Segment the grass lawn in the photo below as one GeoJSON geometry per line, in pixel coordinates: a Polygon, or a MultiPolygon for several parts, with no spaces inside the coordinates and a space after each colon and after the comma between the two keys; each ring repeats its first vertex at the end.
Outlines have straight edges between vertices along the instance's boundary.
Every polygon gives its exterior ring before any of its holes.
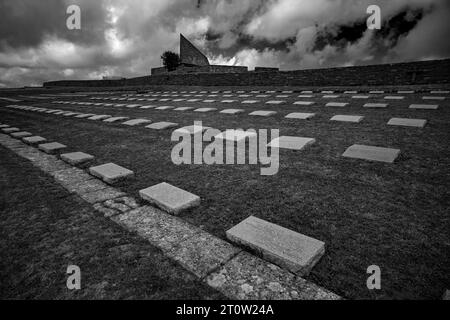
{"type": "Polygon", "coordinates": [[[29,162],[0,146],[0,257],[0,299],[212,299],[220,299],[225,298],[201,283],[192,275],[168,259],[157,249],[136,235],[131,234],[107,219],[96,213],[79,198],[70,194],[29,162]],[[81,290],[71,291],[66,288],[66,269],[71,263],[81,267],[81,290]]]}
{"type": "MultiPolygon", "coordinates": [[[[165,181],[200,196],[203,200],[200,207],[182,214],[182,218],[220,237],[225,237],[225,231],[249,216],[253,215],[326,242],[326,254],[306,278],[347,298],[374,299],[438,299],[449,286],[449,220],[448,211],[449,165],[450,111],[448,102],[421,101],[422,94],[408,94],[404,100],[390,101],[382,99],[386,95],[375,95],[367,100],[355,100],[343,95],[336,99],[324,99],[317,95],[310,99],[295,98],[295,93],[288,98],[245,98],[197,97],[201,99],[217,99],[261,100],[261,103],[246,105],[239,103],[225,104],[221,103],[149,102],[160,105],[249,109],[246,113],[232,116],[213,112],[207,113],[167,111],[51,104],[44,101],[33,103],[44,107],[135,118],[142,117],[156,121],[169,121],[178,123],[182,126],[193,124],[194,120],[202,120],[205,125],[220,129],[251,128],[280,129],[280,135],[316,138],[316,143],[302,151],[282,150],[280,154],[280,170],[276,176],[260,176],[260,166],[238,165],[188,165],[174,166],[169,155],[175,143],[170,141],[171,130],[161,131],[101,122],[26,111],[0,109],[0,122],[9,124],[67,145],[70,151],[83,151],[96,156],[96,163],[113,162],[133,170],[137,178],[119,185],[121,189],[135,196],[140,189],[165,181]],[[395,164],[387,164],[340,157],[346,148],[355,143],[402,149],[402,155],[395,164]],[[392,117],[426,118],[430,123],[423,129],[386,126],[387,121],[392,117]],[[382,274],[382,290],[370,292],[366,286],[366,268],[374,264],[380,266],[382,274]],[[330,118],[337,114],[362,115],[366,118],[359,124],[330,122],[330,118]],[[317,115],[309,121],[284,119],[284,116],[291,112],[313,112],[317,115]],[[410,103],[439,103],[439,110],[408,110],[410,103]],[[273,110],[278,112],[276,116],[265,118],[248,116],[253,110],[273,110]],[[365,109],[362,104],[378,102],[390,103],[387,109],[365,109]],[[309,107],[291,105],[296,100],[317,101],[316,105],[309,107]],[[325,103],[334,101],[351,103],[345,107],[325,107],[325,103]],[[286,100],[286,105],[265,105],[266,100],[286,100]]],[[[84,98],[72,98],[80,102],[84,98]]]]}

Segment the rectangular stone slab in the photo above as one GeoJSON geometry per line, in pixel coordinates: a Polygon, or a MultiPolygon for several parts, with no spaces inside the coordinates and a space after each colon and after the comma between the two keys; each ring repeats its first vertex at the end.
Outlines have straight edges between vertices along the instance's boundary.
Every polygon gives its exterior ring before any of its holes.
{"type": "Polygon", "coordinates": [[[183,211],[200,205],[200,197],[181,189],[164,182],[145,189],[139,191],[139,194],[143,200],[145,200],[152,204],[157,206],[163,210],[172,214],[177,215],[183,211]]]}
{"type": "Polygon", "coordinates": [[[267,101],[266,104],[276,104],[276,105],[285,103],[285,101],[277,100],[270,100],[272,101],[267,101]]]}
{"type": "Polygon", "coordinates": [[[261,255],[264,259],[282,267],[292,272],[301,276],[306,276],[325,253],[325,243],[315,239],[280,226],[252,216],[246,219],[226,232],[226,236],[230,241],[251,249],[261,255]]]}
{"type": "Polygon", "coordinates": [[[195,109],[194,112],[200,112],[202,113],[209,112],[217,110],[216,108],[197,108],[199,109],[195,109]]]}
{"type": "Polygon", "coordinates": [[[66,148],[66,146],[62,144],[57,142],[52,142],[54,143],[48,143],[40,144],[39,143],[38,148],[48,154],[55,154],[62,150],[66,148]]]}
{"type": "Polygon", "coordinates": [[[419,109],[430,110],[434,110],[438,109],[439,106],[437,105],[421,104],[412,104],[408,107],[411,109],[419,109]]]}
{"type": "Polygon", "coordinates": [[[312,101],[297,101],[292,104],[297,105],[301,105],[308,106],[313,105],[316,103],[312,101]]]}
{"type": "Polygon", "coordinates": [[[6,128],[0,129],[5,133],[9,133],[16,132],[20,131],[20,129],[15,127],[8,127],[10,128],[6,128]]]}
{"type": "Polygon", "coordinates": [[[134,177],[134,172],[128,169],[113,163],[108,163],[106,164],[89,168],[89,173],[101,179],[108,184],[112,184],[124,179],[134,177]]]}
{"type": "Polygon", "coordinates": [[[329,102],[331,103],[327,103],[326,106],[327,107],[344,107],[348,105],[348,103],[334,102],[329,102]]]}
{"type": "Polygon", "coordinates": [[[29,132],[23,131],[21,132],[14,132],[10,134],[11,136],[15,138],[19,138],[20,140],[20,138],[29,137],[33,135],[29,132]]]}
{"type": "Polygon", "coordinates": [[[44,138],[39,136],[34,136],[30,137],[26,137],[21,140],[27,144],[32,145],[41,144],[47,141],[48,140],[44,138]]]}
{"type": "Polygon", "coordinates": [[[90,120],[103,120],[108,118],[112,118],[111,117],[110,115],[97,115],[87,118],[90,120]]]}
{"type": "Polygon", "coordinates": [[[391,118],[387,124],[390,125],[401,126],[416,127],[423,128],[426,124],[427,120],[421,119],[400,118],[391,118]]]}
{"type": "Polygon", "coordinates": [[[311,118],[315,116],[315,113],[290,113],[284,118],[293,119],[297,119],[306,120],[311,118]]]}
{"type": "Polygon", "coordinates": [[[393,163],[400,153],[399,149],[386,148],[355,144],[351,146],[344,152],[342,156],[344,157],[360,159],[390,163],[393,163]]]}
{"type": "Polygon", "coordinates": [[[385,96],[384,99],[389,100],[402,100],[405,98],[402,96],[385,96]]]}
{"type": "Polygon", "coordinates": [[[387,106],[387,104],[381,103],[367,103],[362,107],[367,108],[386,108],[387,106]]]}
{"type": "Polygon", "coordinates": [[[174,109],[174,107],[172,106],[159,106],[161,107],[156,107],[155,110],[165,110],[174,109]]]}
{"type": "Polygon", "coordinates": [[[260,111],[255,111],[249,114],[249,115],[254,116],[261,116],[266,117],[271,116],[276,114],[276,112],[274,111],[270,111],[258,110],[260,111]]]}
{"type": "Polygon", "coordinates": [[[72,152],[74,153],[69,153],[61,154],[60,156],[62,160],[72,165],[76,165],[88,162],[94,159],[94,156],[81,152],[72,152]]]}
{"type": "Polygon", "coordinates": [[[244,104],[254,104],[259,102],[259,100],[245,100],[240,103],[244,104]]]}
{"type": "Polygon", "coordinates": [[[105,122],[110,123],[119,121],[124,120],[130,119],[127,117],[112,117],[110,118],[104,119],[103,122],[105,122]]]}
{"type": "Polygon", "coordinates": [[[429,96],[425,96],[421,99],[426,100],[445,100],[445,97],[429,96]]]}
{"type": "Polygon", "coordinates": [[[301,150],[305,148],[305,147],[314,143],[315,143],[315,139],[311,138],[300,137],[290,136],[282,136],[272,140],[268,145],[269,147],[285,149],[296,150],[301,150]]]}
{"type": "Polygon", "coordinates": [[[178,124],[177,123],[167,122],[158,122],[150,125],[146,126],[146,128],[157,130],[162,130],[178,126],[178,124]]]}
{"type": "Polygon", "coordinates": [[[150,123],[151,121],[152,120],[142,119],[133,119],[128,121],[127,121],[123,123],[122,124],[130,126],[135,126],[141,124],[150,123]]]}
{"type": "Polygon", "coordinates": [[[364,117],[363,116],[359,116],[341,115],[335,115],[337,116],[333,116],[330,120],[332,121],[349,122],[357,123],[361,122],[364,117]]]}
{"type": "Polygon", "coordinates": [[[195,107],[177,107],[179,108],[175,108],[174,111],[184,111],[191,110],[195,107]]]}
{"type": "Polygon", "coordinates": [[[173,132],[179,132],[177,133],[192,135],[200,132],[203,133],[203,131],[204,131],[210,128],[211,127],[202,126],[190,125],[192,126],[188,126],[177,129],[173,132]]]}
{"type": "Polygon", "coordinates": [[[240,109],[225,109],[221,111],[220,112],[220,113],[227,114],[235,114],[244,112],[246,110],[240,109]]]}

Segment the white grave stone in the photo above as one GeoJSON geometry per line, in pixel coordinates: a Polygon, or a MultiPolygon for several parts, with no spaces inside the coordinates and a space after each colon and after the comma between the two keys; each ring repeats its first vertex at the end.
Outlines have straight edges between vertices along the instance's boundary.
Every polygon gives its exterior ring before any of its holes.
{"type": "Polygon", "coordinates": [[[66,148],[66,146],[62,144],[55,142],[51,143],[48,143],[40,144],[39,143],[38,148],[48,154],[54,154],[58,153],[62,150],[66,148]]]}
{"type": "Polygon", "coordinates": [[[257,110],[259,111],[255,111],[249,114],[249,115],[254,116],[259,116],[266,117],[271,116],[276,114],[276,112],[274,111],[269,111],[261,110],[257,110]]]}
{"type": "Polygon", "coordinates": [[[220,112],[220,113],[227,114],[236,114],[244,112],[246,110],[240,109],[225,109],[221,111],[220,112]]]}
{"type": "Polygon", "coordinates": [[[98,177],[108,184],[112,184],[124,179],[134,177],[134,172],[126,168],[120,166],[113,163],[108,163],[106,164],[89,168],[89,173],[94,176],[98,177]]]}
{"type": "Polygon", "coordinates": [[[416,127],[423,128],[426,124],[427,120],[421,119],[400,118],[391,118],[387,124],[390,125],[399,126],[416,127]]]}
{"type": "Polygon", "coordinates": [[[134,119],[127,121],[123,123],[122,124],[130,126],[134,126],[147,123],[151,123],[151,120],[145,119],[134,119]]]}
{"type": "Polygon", "coordinates": [[[335,115],[329,120],[333,121],[346,122],[358,123],[362,121],[364,117],[362,116],[343,115],[335,115]]]}
{"type": "Polygon", "coordinates": [[[178,126],[178,124],[177,123],[167,122],[157,122],[150,125],[146,126],[146,128],[157,130],[162,130],[178,126]]]}
{"type": "Polygon", "coordinates": [[[80,152],[72,152],[74,153],[69,153],[61,154],[60,156],[62,160],[72,165],[77,165],[85,163],[90,161],[94,159],[94,156],[91,155],[86,153],[80,152]]]}
{"type": "Polygon", "coordinates": [[[289,113],[285,118],[291,119],[295,119],[306,120],[311,118],[315,116],[315,113],[289,113]]]}
{"type": "Polygon", "coordinates": [[[411,109],[419,109],[430,110],[434,110],[438,109],[438,105],[421,104],[412,104],[408,107],[411,109]]]}
{"type": "Polygon", "coordinates": [[[393,163],[400,153],[399,149],[386,148],[355,144],[351,146],[346,150],[342,156],[345,157],[375,161],[390,163],[393,163]]]}
{"type": "Polygon", "coordinates": [[[300,137],[290,136],[282,136],[272,140],[268,145],[269,147],[285,149],[296,150],[301,150],[310,145],[314,143],[315,143],[315,139],[311,138],[300,137]]]}

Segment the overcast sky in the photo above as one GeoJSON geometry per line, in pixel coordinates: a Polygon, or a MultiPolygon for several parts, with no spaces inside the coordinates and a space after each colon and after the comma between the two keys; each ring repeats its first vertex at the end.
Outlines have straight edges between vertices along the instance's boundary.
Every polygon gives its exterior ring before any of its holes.
{"type": "Polygon", "coordinates": [[[181,32],[206,54],[211,63],[235,65],[279,67],[283,70],[343,66],[436,59],[450,57],[450,0],[166,0],[0,0],[0,87],[32,85],[41,85],[43,81],[69,79],[98,79],[105,75],[130,77],[148,75],[151,67],[161,66],[160,56],[164,50],[178,51],[179,33],[181,32]],[[382,14],[382,29],[378,31],[366,30],[367,7],[372,4],[380,5],[382,14]],[[67,6],[77,4],[81,9],[81,30],[68,30],[66,26],[67,6]]]}

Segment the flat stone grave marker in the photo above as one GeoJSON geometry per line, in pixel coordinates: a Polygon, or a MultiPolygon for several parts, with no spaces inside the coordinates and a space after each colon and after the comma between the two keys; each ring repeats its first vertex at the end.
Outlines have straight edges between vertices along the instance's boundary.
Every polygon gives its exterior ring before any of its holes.
{"type": "Polygon", "coordinates": [[[251,95],[245,94],[240,94],[242,95],[238,95],[238,97],[247,98],[247,97],[251,97],[251,95]]]}
{"type": "Polygon", "coordinates": [[[265,98],[271,96],[267,94],[259,94],[255,96],[258,98],[265,98]]]}
{"type": "Polygon", "coordinates": [[[0,124],[0,129],[8,128],[11,126],[3,124],[1,126],[0,124]]]}
{"type": "Polygon", "coordinates": [[[426,100],[445,100],[445,97],[441,97],[435,96],[436,97],[430,96],[425,96],[421,99],[426,100]]]}
{"type": "Polygon", "coordinates": [[[276,112],[275,111],[271,111],[259,110],[260,111],[255,111],[249,114],[249,115],[254,116],[259,116],[266,117],[271,116],[276,114],[276,112]]]}
{"type": "Polygon", "coordinates": [[[386,148],[378,147],[363,145],[354,144],[345,151],[342,156],[345,157],[360,159],[374,161],[384,162],[389,163],[393,163],[400,153],[399,149],[386,148]]]}
{"type": "Polygon", "coordinates": [[[286,149],[295,150],[301,150],[310,145],[314,143],[315,143],[315,139],[311,138],[300,137],[290,136],[280,136],[280,137],[273,139],[267,146],[274,148],[286,149]]]}
{"type": "Polygon", "coordinates": [[[198,196],[164,182],[139,191],[139,194],[143,200],[147,201],[152,204],[157,206],[163,210],[172,214],[176,215],[180,213],[185,210],[199,206],[201,200],[198,196]]]}
{"type": "Polygon", "coordinates": [[[109,184],[113,184],[124,179],[134,177],[134,172],[128,169],[112,163],[105,164],[89,168],[89,173],[92,175],[101,179],[105,182],[109,184]]]}
{"type": "Polygon", "coordinates": [[[313,95],[307,94],[309,95],[299,95],[298,98],[312,98],[315,96],[313,95]]]}
{"type": "Polygon", "coordinates": [[[322,94],[332,94],[335,92],[333,91],[321,91],[322,94]]]}
{"type": "Polygon", "coordinates": [[[148,109],[155,108],[158,106],[154,105],[143,105],[145,106],[141,106],[140,109],[148,109]]]}
{"type": "Polygon", "coordinates": [[[427,121],[428,120],[420,119],[400,118],[391,118],[387,124],[390,125],[400,126],[417,127],[422,128],[426,125],[427,121]]]}
{"type": "Polygon", "coordinates": [[[376,90],[374,91],[369,91],[370,94],[384,94],[385,92],[386,91],[376,90]]]}
{"type": "Polygon", "coordinates": [[[165,98],[163,99],[159,99],[160,102],[166,102],[172,100],[170,99],[165,98]]]}
{"type": "Polygon", "coordinates": [[[227,114],[236,114],[244,112],[246,110],[240,109],[225,109],[221,111],[220,112],[220,113],[227,114]]]}
{"type": "Polygon", "coordinates": [[[184,111],[191,110],[195,107],[177,107],[179,108],[175,108],[174,111],[184,111]]]}
{"type": "Polygon", "coordinates": [[[344,94],[356,94],[359,92],[355,91],[344,91],[344,94]]]}
{"type": "Polygon", "coordinates": [[[315,116],[315,113],[289,113],[285,118],[291,119],[295,119],[306,120],[311,118],[315,116]]]}
{"type": "Polygon", "coordinates": [[[274,97],[279,98],[287,98],[291,96],[287,95],[277,95],[274,97]]]}
{"type": "Polygon", "coordinates": [[[292,104],[297,105],[310,106],[315,104],[315,102],[311,101],[297,101],[292,104]]]}
{"type": "Polygon", "coordinates": [[[233,141],[237,142],[251,137],[255,137],[257,136],[256,132],[247,132],[243,130],[239,130],[229,129],[215,136],[215,139],[219,139],[224,140],[233,141]]]}
{"type": "Polygon", "coordinates": [[[67,117],[72,116],[73,116],[81,114],[77,112],[69,112],[62,115],[67,117]]]}
{"type": "Polygon", "coordinates": [[[199,109],[195,109],[194,112],[200,112],[202,113],[209,112],[217,110],[216,108],[197,108],[199,109]]]}
{"type": "Polygon", "coordinates": [[[40,136],[32,136],[30,137],[26,137],[22,138],[22,141],[26,143],[26,144],[33,145],[41,144],[47,141],[48,140],[40,136]]]}
{"type": "Polygon", "coordinates": [[[39,143],[38,148],[48,154],[56,154],[60,152],[62,150],[66,148],[66,146],[60,143],[56,142],[51,142],[53,143],[48,143],[40,144],[39,143]]]}
{"type": "Polygon", "coordinates": [[[130,104],[125,106],[128,108],[135,108],[140,107],[143,105],[139,104],[130,104]]]}
{"type": "Polygon", "coordinates": [[[356,95],[358,96],[353,96],[350,98],[355,99],[367,99],[370,97],[366,95],[356,95]]]}
{"type": "Polygon", "coordinates": [[[255,217],[251,216],[225,232],[229,240],[252,250],[262,255],[263,258],[296,274],[302,276],[306,276],[325,253],[325,243],[318,240],[255,217]]]}
{"type": "Polygon", "coordinates": [[[408,107],[411,109],[419,109],[430,110],[434,110],[438,109],[439,106],[437,105],[421,104],[412,104],[408,107]]]}
{"type": "Polygon", "coordinates": [[[348,105],[348,103],[332,102],[330,102],[326,104],[326,107],[344,107],[348,105]]]}
{"type": "Polygon", "coordinates": [[[339,95],[324,95],[323,98],[326,99],[330,99],[339,98],[339,95]]]}
{"type": "Polygon", "coordinates": [[[72,152],[74,153],[69,153],[61,154],[60,156],[62,160],[72,165],[79,165],[90,161],[94,159],[94,156],[91,155],[86,153],[80,152],[72,152]]]}
{"type": "Polygon", "coordinates": [[[282,91],[282,93],[286,94],[286,93],[290,94],[294,92],[290,90],[287,91],[282,91]]]}
{"type": "Polygon", "coordinates": [[[146,126],[146,128],[157,130],[162,130],[178,126],[178,124],[177,123],[169,122],[157,122],[150,125],[146,126]]]}
{"type": "Polygon", "coordinates": [[[184,101],[187,99],[183,99],[181,98],[179,99],[174,99],[173,102],[179,102],[184,101]]]}
{"type": "Polygon", "coordinates": [[[277,100],[269,100],[271,101],[267,101],[266,104],[276,105],[285,103],[285,101],[277,100]]]}
{"type": "Polygon", "coordinates": [[[335,115],[329,120],[333,121],[346,122],[358,123],[362,121],[364,117],[365,116],[360,116],[342,115],[335,115]]]}
{"type": "Polygon", "coordinates": [[[159,106],[161,107],[156,107],[155,110],[167,110],[174,109],[174,107],[172,106],[159,106]]]}
{"type": "Polygon", "coordinates": [[[233,103],[237,101],[238,100],[222,100],[221,103],[233,103]]]}
{"type": "Polygon", "coordinates": [[[311,94],[314,92],[310,90],[304,90],[299,93],[306,94],[311,94]]]}
{"type": "Polygon", "coordinates": [[[446,90],[436,90],[429,92],[432,94],[446,94],[450,93],[450,91],[446,90]]]}
{"type": "Polygon", "coordinates": [[[88,118],[90,120],[102,120],[113,117],[110,115],[96,115],[88,118]]]}
{"type": "Polygon", "coordinates": [[[204,103],[213,103],[216,101],[214,100],[203,100],[204,103]]]}
{"type": "Polygon", "coordinates": [[[131,119],[133,120],[129,120],[123,123],[122,124],[130,126],[134,126],[147,123],[151,123],[151,120],[145,119],[131,119]]]}
{"type": "Polygon", "coordinates": [[[404,98],[404,96],[385,96],[384,99],[389,100],[403,100],[404,98]]]}
{"type": "Polygon", "coordinates": [[[103,120],[103,122],[111,123],[115,122],[129,119],[129,117],[113,117],[103,120]]]}
{"type": "Polygon", "coordinates": [[[188,99],[187,102],[196,102],[200,101],[200,99],[188,99]]]}
{"type": "Polygon", "coordinates": [[[6,133],[19,132],[20,130],[19,128],[13,127],[10,127],[1,129],[4,133],[6,133]]]}
{"type": "Polygon", "coordinates": [[[385,108],[389,105],[382,103],[367,103],[362,107],[367,108],[385,108]]]}
{"type": "Polygon", "coordinates": [[[21,132],[14,132],[10,134],[12,137],[20,139],[25,137],[29,137],[33,135],[29,132],[23,131],[21,132]]]}
{"type": "Polygon", "coordinates": [[[410,90],[400,90],[396,92],[399,94],[411,94],[415,92],[416,91],[410,90]]]}
{"type": "Polygon", "coordinates": [[[198,133],[204,133],[202,132],[206,130],[211,128],[210,127],[204,126],[190,125],[192,126],[188,126],[177,129],[173,132],[177,132],[183,134],[187,134],[192,135],[198,133]]]}
{"type": "Polygon", "coordinates": [[[257,100],[245,100],[240,103],[244,104],[254,104],[260,102],[257,100]]]}

